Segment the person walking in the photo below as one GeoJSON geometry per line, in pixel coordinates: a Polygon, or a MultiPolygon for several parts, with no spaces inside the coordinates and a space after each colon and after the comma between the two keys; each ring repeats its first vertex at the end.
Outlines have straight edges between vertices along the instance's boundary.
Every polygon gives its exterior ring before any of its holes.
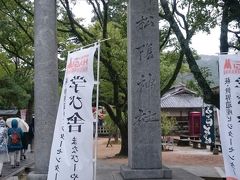
{"type": "Polygon", "coordinates": [[[15,119],[13,119],[11,123],[11,128],[8,129],[8,139],[9,137],[8,144],[8,150],[10,157],[10,161],[12,168],[15,168],[15,166],[19,166],[20,162],[21,151],[22,147],[22,143],[23,133],[21,129],[22,128],[18,128],[18,121],[15,119]]]}
{"type": "Polygon", "coordinates": [[[1,178],[2,174],[3,163],[8,161],[9,157],[8,156],[8,151],[7,144],[8,140],[7,129],[6,124],[3,118],[1,116],[0,119],[0,176],[1,178]]]}
{"type": "Polygon", "coordinates": [[[32,121],[29,126],[29,132],[27,133],[28,135],[28,145],[30,146],[28,148],[32,154],[33,150],[34,144],[34,118],[33,116],[32,121]]]}
{"type": "Polygon", "coordinates": [[[28,132],[23,132],[22,144],[22,148],[21,153],[20,160],[25,160],[26,158],[26,152],[28,148],[28,132]]]}

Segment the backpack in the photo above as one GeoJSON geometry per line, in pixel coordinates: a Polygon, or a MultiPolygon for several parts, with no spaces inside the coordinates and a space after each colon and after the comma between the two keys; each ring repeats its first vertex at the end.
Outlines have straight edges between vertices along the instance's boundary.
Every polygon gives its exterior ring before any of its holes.
{"type": "Polygon", "coordinates": [[[21,139],[19,135],[16,131],[13,131],[10,137],[11,139],[11,143],[14,144],[19,144],[20,143],[20,139],[21,139]]]}

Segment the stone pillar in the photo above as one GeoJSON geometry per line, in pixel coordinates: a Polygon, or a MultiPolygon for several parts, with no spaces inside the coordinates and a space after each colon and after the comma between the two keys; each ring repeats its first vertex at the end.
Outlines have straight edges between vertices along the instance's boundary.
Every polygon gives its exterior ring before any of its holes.
{"type": "Polygon", "coordinates": [[[34,18],[35,22],[34,31],[35,29],[35,34],[34,38],[35,42],[34,46],[35,46],[34,80],[35,106],[35,144],[34,148],[35,158],[35,166],[34,173],[29,175],[28,179],[46,179],[48,170],[52,140],[55,124],[59,99],[58,98],[58,64],[57,57],[56,34],[56,0],[34,0],[35,11],[34,18]]]}
{"type": "Polygon", "coordinates": [[[128,166],[122,166],[120,172],[124,179],[170,179],[172,176],[171,170],[163,168],[161,154],[161,139],[160,116],[160,67],[159,44],[159,19],[158,0],[129,0],[128,5],[128,134],[129,140],[128,149],[128,166]]]}

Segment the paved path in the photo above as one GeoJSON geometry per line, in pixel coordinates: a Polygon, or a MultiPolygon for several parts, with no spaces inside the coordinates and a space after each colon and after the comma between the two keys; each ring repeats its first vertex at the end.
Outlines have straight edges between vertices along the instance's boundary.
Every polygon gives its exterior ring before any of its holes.
{"type": "MultiPolygon", "coordinates": [[[[178,147],[174,147],[174,151],[168,152],[163,152],[162,157],[163,155],[163,164],[170,168],[180,168],[185,170],[200,177],[216,177],[220,178],[225,176],[223,165],[222,156],[221,154],[217,155],[213,155],[209,150],[195,150],[190,147],[183,147],[185,148],[178,147]]],[[[100,139],[98,142],[98,150],[97,173],[97,180],[110,180],[114,173],[119,172],[120,166],[123,164],[127,164],[127,158],[116,158],[112,156],[119,152],[120,145],[113,144],[113,147],[106,148],[107,138],[105,139],[100,139]]],[[[9,163],[5,163],[3,169],[2,176],[0,180],[13,180],[13,178],[10,178],[22,171],[27,167],[31,167],[34,163],[34,153],[27,153],[27,160],[22,160],[19,167],[12,169],[9,163]]]]}
{"type": "MultiPolygon", "coordinates": [[[[196,166],[182,165],[168,165],[169,168],[173,169],[180,168],[190,173],[200,177],[216,177],[220,178],[225,176],[223,167],[204,166],[194,165],[196,166]]],[[[98,160],[97,163],[97,180],[108,180],[112,179],[114,174],[118,173],[121,165],[121,163],[112,163],[108,160],[98,160]]],[[[25,169],[26,167],[30,167],[34,164],[33,155],[34,154],[30,153],[29,152],[27,160],[22,160],[20,166],[16,168],[12,169],[9,163],[5,163],[4,165],[3,172],[3,176],[4,177],[0,178],[2,180],[17,180],[16,176],[15,178],[14,176],[25,169]]]]}
{"type": "Polygon", "coordinates": [[[34,163],[34,153],[27,152],[26,154],[27,158],[25,160],[21,160],[20,165],[20,166],[13,168],[11,167],[10,162],[8,162],[4,163],[2,173],[2,177],[0,177],[1,180],[6,180],[22,171],[27,167],[31,167],[34,163]]]}

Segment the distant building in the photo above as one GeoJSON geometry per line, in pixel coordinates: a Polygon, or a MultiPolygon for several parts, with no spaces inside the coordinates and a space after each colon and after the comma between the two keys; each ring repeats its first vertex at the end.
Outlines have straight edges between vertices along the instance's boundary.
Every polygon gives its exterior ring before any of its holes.
{"type": "Polygon", "coordinates": [[[193,134],[200,134],[201,120],[201,114],[203,105],[203,101],[202,97],[198,97],[196,93],[186,88],[186,86],[182,84],[179,85],[175,86],[174,86],[166,93],[165,93],[161,99],[161,111],[166,113],[171,117],[175,117],[177,121],[177,126],[175,132],[177,134],[185,134],[189,135],[192,132],[196,132],[193,134]]]}
{"type": "Polygon", "coordinates": [[[17,117],[15,116],[20,115],[18,113],[20,112],[16,109],[0,109],[0,116],[4,118],[6,120],[8,118],[13,117],[17,117]]]}
{"type": "MultiPolygon", "coordinates": [[[[176,86],[170,89],[161,99],[162,100],[161,105],[163,112],[168,112],[172,116],[177,118],[178,124],[178,129],[177,133],[189,134],[193,130],[189,129],[190,125],[189,122],[191,118],[189,116],[190,112],[202,112],[203,100],[201,97],[197,97],[195,92],[188,89],[182,85],[176,86]]],[[[199,67],[202,71],[204,75],[205,75],[210,87],[215,94],[219,94],[219,83],[218,60],[218,56],[206,55],[200,55],[199,59],[196,61],[199,67]]],[[[194,80],[194,77],[192,73],[179,73],[175,83],[181,83],[185,84],[191,80],[194,80]]],[[[215,126],[218,127],[217,116],[215,116],[215,126]]]]}

